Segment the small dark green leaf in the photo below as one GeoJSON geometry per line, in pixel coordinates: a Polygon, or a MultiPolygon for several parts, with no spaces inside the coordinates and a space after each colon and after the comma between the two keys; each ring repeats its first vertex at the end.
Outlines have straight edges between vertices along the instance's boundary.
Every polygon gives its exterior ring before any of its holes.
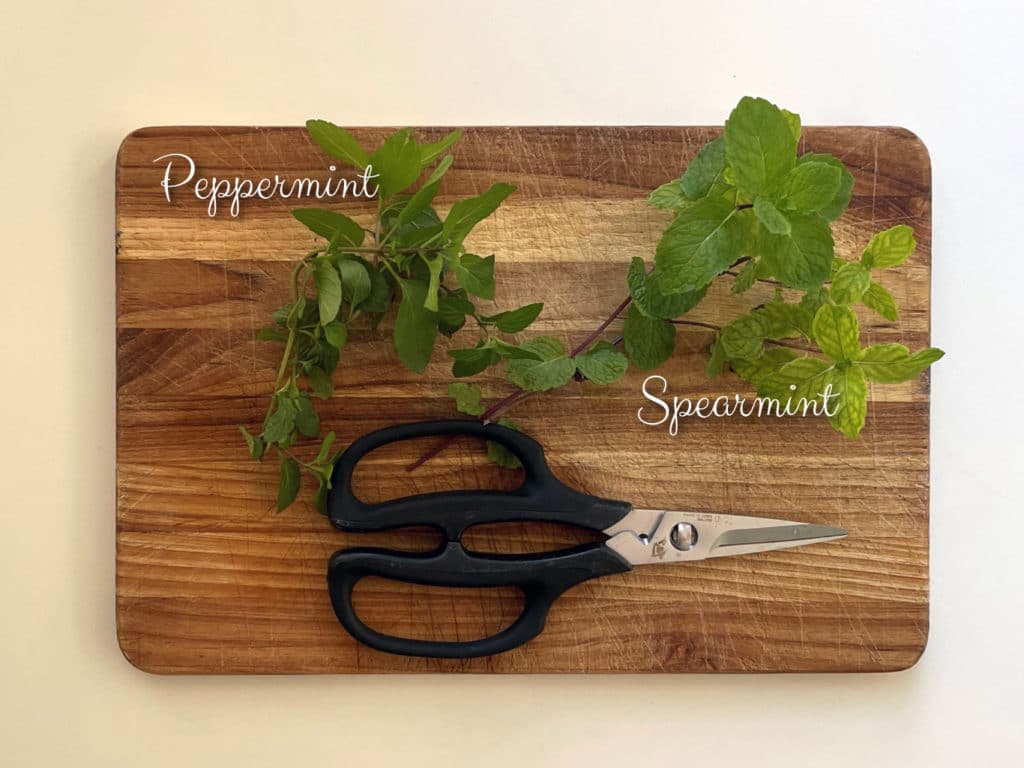
{"type": "Polygon", "coordinates": [[[349,132],[327,121],[321,120],[308,120],[306,124],[307,130],[312,138],[324,151],[362,171],[369,162],[369,156],[349,132]]]}
{"type": "Polygon", "coordinates": [[[348,302],[351,307],[359,307],[364,300],[369,296],[371,289],[371,282],[369,274],[366,268],[360,261],[352,259],[345,259],[338,262],[337,267],[340,274],[342,293],[344,300],[348,302]]]}
{"type": "Polygon", "coordinates": [[[295,425],[301,435],[307,437],[313,437],[319,434],[320,425],[320,421],[309,397],[302,394],[297,401],[297,406],[295,418],[295,425]]]}
{"type": "Polygon", "coordinates": [[[332,245],[356,247],[362,244],[364,237],[364,230],[354,221],[340,213],[322,209],[308,208],[291,210],[291,215],[316,234],[328,240],[332,245]]]}
{"type": "Polygon", "coordinates": [[[495,290],[495,283],[493,274],[495,258],[493,254],[485,258],[469,253],[463,253],[453,264],[452,270],[461,287],[471,294],[487,300],[493,299],[495,290]]]}
{"type": "Polygon", "coordinates": [[[627,285],[633,302],[642,313],[652,317],[667,318],[676,318],[686,313],[700,302],[707,292],[707,286],[691,292],[666,294],[661,291],[658,277],[655,273],[648,274],[643,260],[638,257],[633,257],[627,275],[627,285]]]}
{"type": "Polygon", "coordinates": [[[403,295],[396,318],[394,332],[394,341],[396,350],[400,359],[406,367],[417,373],[422,373],[431,359],[437,332],[438,314],[425,308],[427,285],[419,281],[402,279],[400,283],[403,295]]]}
{"type": "Polygon", "coordinates": [[[298,493],[300,486],[300,467],[297,461],[293,458],[285,456],[281,458],[280,469],[280,477],[277,501],[277,511],[282,511],[292,504],[298,493]]]}
{"type": "Polygon", "coordinates": [[[734,320],[722,328],[719,337],[728,359],[751,359],[759,357],[763,351],[763,343],[768,331],[768,322],[764,315],[756,312],[752,312],[734,320]]]}
{"type": "Polygon", "coordinates": [[[335,319],[339,311],[342,299],[342,286],[340,277],[337,270],[329,260],[317,257],[314,261],[314,281],[316,285],[320,323],[325,324],[335,319]]]}
{"type": "Polygon", "coordinates": [[[314,395],[321,399],[329,399],[333,394],[333,382],[330,374],[318,367],[315,367],[310,369],[307,375],[311,389],[314,395]]]}
{"type": "Polygon", "coordinates": [[[575,363],[580,373],[595,384],[606,385],[614,383],[624,376],[628,367],[628,361],[626,357],[609,343],[604,341],[599,341],[589,349],[575,357],[575,363]]]}
{"type": "Polygon", "coordinates": [[[719,336],[717,334],[709,350],[709,359],[706,368],[706,373],[709,378],[716,378],[721,374],[725,360],[725,351],[719,336]]]}
{"type": "Polygon", "coordinates": [[[251,434],[244,426],[240,425],[238,427],[245,441],[251,457],[255,459],[259,459],[263,456],[264,450],[264,444],[260,438],[251,434]]]}
{"type": "Polygon", "coordinates": [[[318,465],[324,465],[327,461],[330,449],[335,439],[335,433],[331,431],[324,437],[316,458],[314,463],[318,465]]]}
{"type": "Polygon", "coordinates": [[[443,231],[447,239],[456,242],[461,242],[478,223],[493,213],[505,198],[515,190],[514,186],[507,184],[495,184],[482,194],[476,197],[458,201],[452,207],[443,225],[443,231]]]}
{"type": "Polygon", "coordinates": [[[675,327],[665,320],[644,315],[636,306],[631,305],[624,323],[623,334],[627,354],[633,365],[642,370],[650,370],[656,368],[671,356],[675,346],[675,327]]]}
{"type": "Polygon", "coordinates": [[[370,290],[368,294],[359,305],[359,310],[371,313],[385,313],[391,304],[392,289],[387,279],[381,270],[363,259],[355,259],[364,266],[370,281],[370,290]]]}
{"type": "Polygon", "coordinates": [[[543,308],[543,303],[532,303],[512,310],[488,316],[481,316],[483,322],[494,325],[501,331],[505,333],[518,333],[533,323],[543,308]]]}
{"type": "Polygon", "coordinates": [[[475,348],[461,349],[448,349],[448,355],[454,359],[452,374],[457,377],[465,377],[474,375],[499,362],[501,358],[498,352],[490,345],[480,343],[475,348]]]}
{"type": "Polygon", "coordinates": [[[329,344],[340,349],[346,345],[348,332],[346,324],[336,320],[324,326],[324,334],[325,338],[329,344]]]}
{"type": "Polygon", "coordinates": [[[258,330],[256,334],[256,340],[260,341],[285,342],[287,341],[288,333],[280,328],[266,327],[258,330]]]}

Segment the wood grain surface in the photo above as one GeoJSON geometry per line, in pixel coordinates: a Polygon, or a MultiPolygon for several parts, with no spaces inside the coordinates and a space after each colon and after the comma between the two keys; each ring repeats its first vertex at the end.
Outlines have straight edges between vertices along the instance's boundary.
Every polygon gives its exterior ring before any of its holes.
{"type": "MultiPolygon", "coordinates": [[[[260,423],[273,382],[279,347],[254,340],[255,332],[286,299],[288,270],[314,240],[287,212],[317,201],[244,200],[241,215],[207,217],[205,204],[181,188],[167,202],[159,185],[165,152],[189,153],[207,177],[327,177],[329,161],[299,128],[200,128],[139,129],[123,141],[117,165],[117,608],[119,642],[128,660],[144,670],[162,673],[796,671],[874,671],[906,668],[922,654],[928,633],[928,381],[871,387],[866,428],[857,442],[838,435],[821,419],[735,418],[686,421],[676,437],[637,422],[642,374],[633,372],[611,388],[576,384],[523,402],[511,415],[545,446],[555,473],[577,489],[646,506],[761,515],[843,526],[851,535],[839,543],[684,565],[653,566],[577,586],[556,603],[543,636],[513,652],[466,662],[389,656],[360,646],[340,627],[329,605],[325,579],[327,557],[338,548],[370,544],[425,549],[438,543],[428,530],[361,536],[336,532],[307,502],[275,514],[277,465],[250,461],[235,425],[260,423]]],[[[529,333],[548,333],[575,344],[625,297],[624,272],[632,255],[650,259],[668,217],[644,205],[649,190],[678,174],[715,129],[670,127],[492,128],[467,129],[437,201],[439,209],[502,180],[519,189],[467,241],[477,253],[497,253],[498,307],[543,300],[546,309],[529,333]]],[[[832,152],[856,173],[853,202],[835,228],[837,254],[855,257],[874,231],[903,222],[915,227],[919,248],[905,265],[881,278],[902,308],[898,325],[861,313],[867,343],[900,342],[917,349],[929,342],[930,172],[927,151],[914,135],[899,128],[806,128],[800,151],[832,152]]],[[[394,422],[454,415],[445,393],[451,374],[442,348],[422,377],[402,369],[392,349],[385,331],[353,331],[336,378],[336,397],[321,406],[323,423],[344,441],[394,422]]],[[[357,589],[357,607],[370,625],[387,632],[434,639],[473,639],[495,631],[513,621],[522,602],[514,590],[445,590],[369,580],[357,589]]],[[[516,479],[486,463],[479,445],[457,443],[422,470],[408,475],[401,467],[424,446],[410,444],[374,453],[357,474],[357,491],[371,499],[453,488],[510,486],[516,479]]],[[[675,356],[662,370],[672,394],[689,397],[750,392],[734,375],[710,381],[703,374],[710,332],[681,328],[675,356]]],[[[466,542],[474,548],[502,552],[535,551],[592,538],[577,529],[514,524],[474,531],[466,542]]],[[[716,324],[771,296],[772,286],[759,285],[742,297],[731,296],[723,278],[689,317],[716,324]]],[[[367,223],[374,203],[340,198],[330,206],[367,223]]],[[[499,377],[481,378],[491,400],[509,391],[499,377]]],[[[380,141],[385,129],[355,130],[367,145],[380,141]]],[[[443,131],[424,128],[421,138],[437,138],[443,131]]]]}

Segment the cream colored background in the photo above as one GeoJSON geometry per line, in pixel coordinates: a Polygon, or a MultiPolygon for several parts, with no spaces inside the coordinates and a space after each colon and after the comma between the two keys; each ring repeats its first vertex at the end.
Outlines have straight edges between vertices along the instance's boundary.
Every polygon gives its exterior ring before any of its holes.
{"type": "Polygon", "coordinates": [[[831,3],[539,2],[246,2],[71,2],[6,6],[0,28],[2,276],[2,448],[4,499],[0,528],[0,766],[338,765],[361,766],[716,764],[957,766],[972,763],[1015,764],[1021,751],[1022,609],[1021,375],[1022,197],[1020,10],[1018,3],[831,3]],[[802,113],[806,123],[883,123],[910,126],[929,144],[934,167],[934,340],[950,353],[933,371],[933,610],[930,648],[916,669],[888,676],[667,677],[159,678],[140,673],[123,661],[114,638],[114,399],[113,164],[119,140],[137,126],[156,124],[298,124],[313,114],[352,124],[606,123],[719,124],[740,94],[766,95],[802,113]]]}

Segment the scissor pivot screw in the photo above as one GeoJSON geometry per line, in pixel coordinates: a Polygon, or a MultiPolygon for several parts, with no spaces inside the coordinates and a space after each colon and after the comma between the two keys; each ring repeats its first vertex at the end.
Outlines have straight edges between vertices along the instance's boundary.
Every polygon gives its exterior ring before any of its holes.
{"type": "Polygon", "coordinates": [[[689,523],[681,522],[674,525],[670,534],[670,539],[673,545],[677,550],[684,551],[688,551],[696,544],[697,538],[697,532],[695,527],[689,523]]]}

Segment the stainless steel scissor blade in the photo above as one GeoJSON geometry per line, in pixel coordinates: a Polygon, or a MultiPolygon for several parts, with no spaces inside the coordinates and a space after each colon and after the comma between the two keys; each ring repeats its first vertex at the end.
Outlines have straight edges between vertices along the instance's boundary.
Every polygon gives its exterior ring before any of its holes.
{"type": "Polygon", "coordinates": [[[603,532],[611,538],[605,543],[633,565],[694,561],[717,557],[740,555],[831,541],[845,537],[848,532],[841,528],[760,517],[651,509],[633,509],[629,514],[603,532]]]}

